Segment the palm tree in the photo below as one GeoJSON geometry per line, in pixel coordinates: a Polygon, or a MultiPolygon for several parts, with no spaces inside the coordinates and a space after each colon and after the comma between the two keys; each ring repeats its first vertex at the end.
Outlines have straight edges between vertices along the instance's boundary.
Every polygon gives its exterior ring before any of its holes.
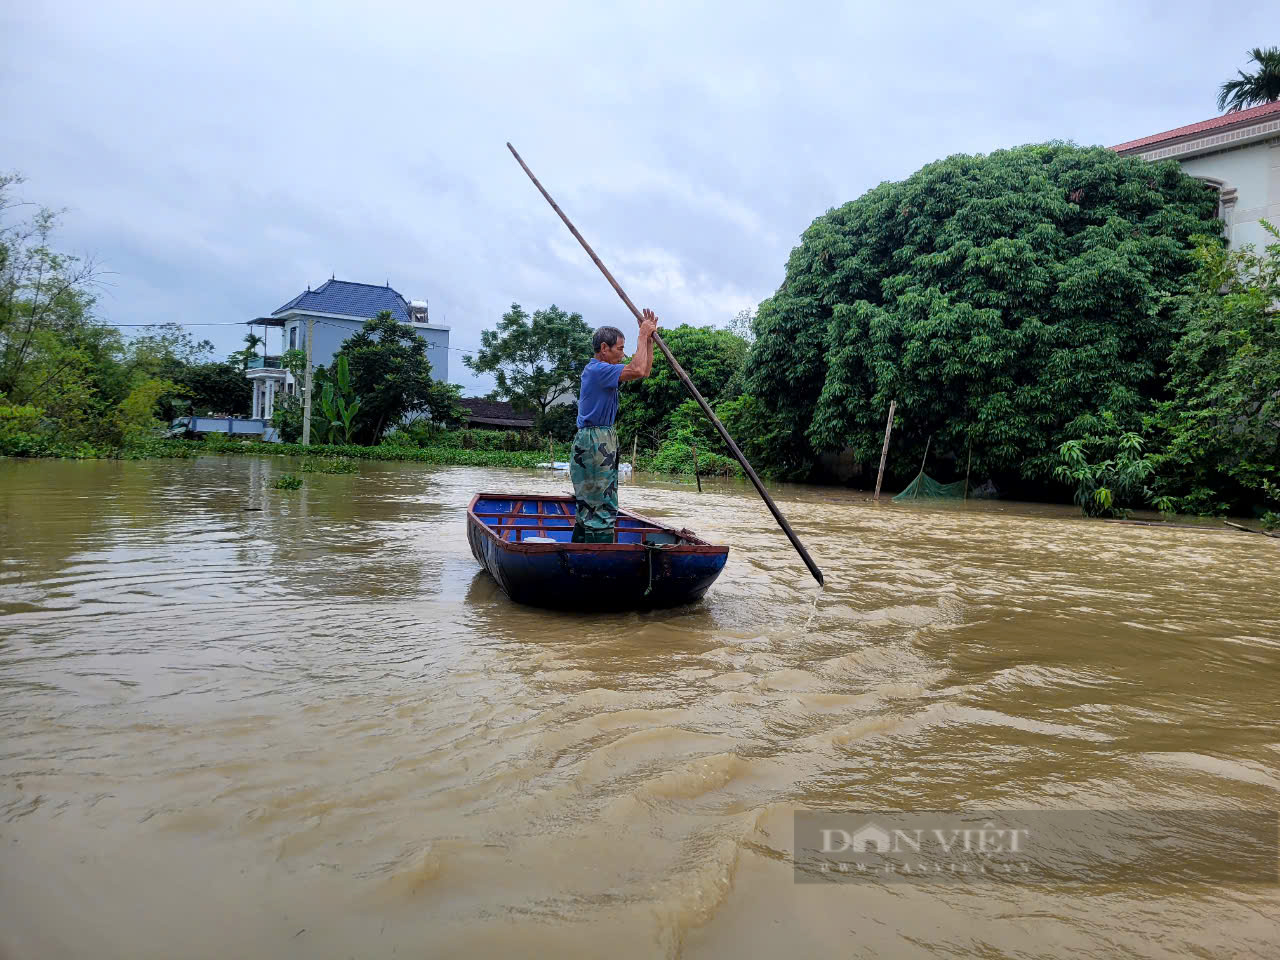
{"type": "Polygon", "coordinates": [[[1257,64],[1259,68],[1254,74],[1238,70],[1239,78],[1221,84],[1218,100],[1218,108],[1227,112],[1236,112],[1246,108],[1280,100],[1280,47],[1254,48],[1249,55],[1250,61],[1257,64]]]}
{"type": "Polygon", "coordinates": [[[243,370],[247,370],[250,360],[257,356],[257,347],[265,343],[265,339],[251,332],[245,335],[244,341],[246,345],[244,349],[235,352],[231,357],[240,359],[243,370]]]}

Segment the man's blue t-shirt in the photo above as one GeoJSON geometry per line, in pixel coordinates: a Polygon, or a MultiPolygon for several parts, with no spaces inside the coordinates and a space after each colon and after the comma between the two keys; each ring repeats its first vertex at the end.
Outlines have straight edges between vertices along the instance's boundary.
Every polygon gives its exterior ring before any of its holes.
{"type": "Polygon", "coordinates": [[[624,365],[608,363],[593,357],[586,365],[581,375],[577,427],[612,427],[618,411],[618,385],[624,365]]]}

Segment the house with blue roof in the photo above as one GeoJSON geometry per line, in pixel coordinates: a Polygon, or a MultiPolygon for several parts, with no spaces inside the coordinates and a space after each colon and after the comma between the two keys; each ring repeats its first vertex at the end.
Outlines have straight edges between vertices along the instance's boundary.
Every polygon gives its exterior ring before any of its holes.
{"type": "MultiPolygon", "coordinates": [[[[398,322],[411,325],[426,345],[434,379],[448,381],[449,326],[429,322],[427,301],[407,300],[390,286],[341,281],[331,278],[313,290],[309,287],[269,315],[248,321],[251,330],[261,325],[265,342],[270,327],[280,331],[281,349],[305,349],[308,320],[313,326],[312,364],[316,366],[329,366],[344,341],[360,330],[366,322],[386,309],[398,322]]],[[[267,353],[250,361],[246,375],[253,385],[253,417],[269,419],[273,415],[275,397],[300,393],[301,387],[283,367],[280,356],[267,353]]]]}

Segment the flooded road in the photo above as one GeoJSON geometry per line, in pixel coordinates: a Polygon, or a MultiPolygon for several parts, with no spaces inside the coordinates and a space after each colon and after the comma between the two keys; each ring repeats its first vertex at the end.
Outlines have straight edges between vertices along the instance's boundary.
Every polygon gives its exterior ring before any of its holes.
{"type": "Polygon", "coordinates": [[[724,482],[705,491],[646,478],[622,487],[622,505],[733,547],[726,570],[700,605],[645,615],[575,616],[512,606],[472,559],[464,534],[464,506],[475,491],[566,492],[567,480],[532,472],[365,463],[359,476],[308,475],[301,491],[271,489],[287,460],[207,457],[192,462],[0,462],[0,958],[561,957],[1095,957],[1276,956],[1280,897],[1272,884],[1198,883],[795,883],[791,823],[795,811],[1163,808],[1276,809],[1280,784],[1280,541],[1230,532],[1157,529],[1082,521],[1065,509],[1008,504],[901,506],[830,488],[779,487],[778,502],[829,578],[821,594],[751,488],[724,482]]]}

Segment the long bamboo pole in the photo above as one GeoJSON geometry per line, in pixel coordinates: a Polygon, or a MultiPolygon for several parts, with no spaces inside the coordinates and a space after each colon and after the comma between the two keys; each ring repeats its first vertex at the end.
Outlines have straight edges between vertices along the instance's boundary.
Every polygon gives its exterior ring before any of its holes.
{"type": "MultiPolygon", "coordinates": [[[[677,361],[659,334],[655,330],[653,339],[689,393],[707,416],[732,454],[741,465],[775,519],[798,553],[820,586],[824,581],[823,575],[765,488],[758,476],[714,412],[677,361]]],[[[634,304],[577,229],[542,185],[509,141],[508,148],[526,174],[558,215],[639,322],[642,313],[634,304]]]]}

